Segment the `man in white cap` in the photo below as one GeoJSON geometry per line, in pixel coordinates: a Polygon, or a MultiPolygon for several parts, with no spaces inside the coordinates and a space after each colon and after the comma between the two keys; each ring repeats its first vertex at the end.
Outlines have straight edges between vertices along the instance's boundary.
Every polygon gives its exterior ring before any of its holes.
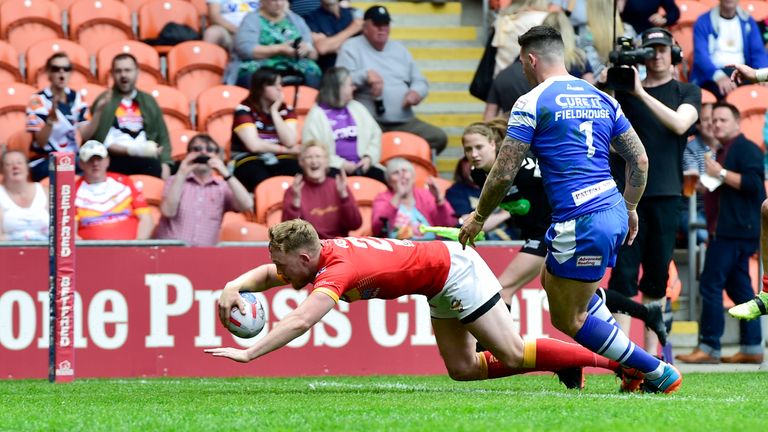
{"type": "Polygon", "coordinates": [[[100,141],[89,140],[79,149],[79,162],[84,174],[75,184],[75,194],[76,218],[78,225],[78,238],[89,240],[141,240],[150,238],[154,225],[149,208],[141,192],[137,190],[133,182],[128,176],[107,171],[110,161],[107,149],[100,141]]]}

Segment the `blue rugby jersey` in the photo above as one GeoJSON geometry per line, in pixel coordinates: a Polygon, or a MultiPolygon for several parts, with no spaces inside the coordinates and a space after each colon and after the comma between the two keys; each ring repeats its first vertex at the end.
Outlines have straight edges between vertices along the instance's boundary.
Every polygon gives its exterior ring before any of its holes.
{"type": "Polygon", "coordinates": [[[560,222],[616,205],[622,198],[611,175],[609,164],[609,150],[612,139],[629,129],[630,125],[616,100],[583,80],[567,75],[551,77],[518,99],[511,112],[506,136],[532,145],[531,149],[539,161],[545,189],[553,210],[553,222],[560,222]]]}

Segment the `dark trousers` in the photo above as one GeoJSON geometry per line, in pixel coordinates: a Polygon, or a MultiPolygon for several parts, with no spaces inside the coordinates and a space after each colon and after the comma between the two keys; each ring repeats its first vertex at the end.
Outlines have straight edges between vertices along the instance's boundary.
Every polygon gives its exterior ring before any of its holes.
{"type": "Polygon", "coordinates": [[[638,206],[639,228],[638,234],[631,246],[624,244],[619,250],[616,263],[612,271],[608,287],[628,297],[636,296],[638,290],[647,296],[656,299],[665,297],[668,278],[668,268],[674,251],[679,213],[679,197],[644,197],[638,206]],[[641,264],[643,269],[643,278],[638,282],[639,268],[641,264]]]}
{"type": "Polygon", "coordinates": [[[142,174],[162,178],[162,164],[159,159],[147,157],[143,157],[123,155],[110,155],[110,163],[108,171],[127,175],[142,174]]]}
{"type": "Polygon", "coordinates": [[[435,153],[440,154],[446,148],[448,141],[447,134],[440,128],[420,120],[415,117],[408,121],[403,123],[385,123],[379,124],[383,132],[398,131],[409,132],[424,138],[429,144],[431,148],[435,153]]]}
{"type": "MultiPolygon", "coordinates": [[[[756,252],[758,245],[758,239],[740,239],[720,238],[715,236],[709,243],[705,259],[705,264],[701,275],[700,292],[702,299],[702,306],[699,336],[700,343],[705,344],[715,350],[720,350],[720,340],[724,331],[724,314],[722,292],[724,288],[729,297],[737,304],[751,300],[754,296],[749,271],[749,259],[756,252]]],[[[742,346],[759,346],[762,342],[760,320],[739,320],[740,330],[740,342],[742,346]]]]}
{"type": "Polygon", "coordinates": [[[250,154],[236,161],[233,174],[243,185],[249,192],[254,192],[256,186],[265,179],[270,177],[283,175],[292,176],[301,173],[301,169],[295,156],[279,156],[276,163],[267,165],[258,155],[250,154]]]}

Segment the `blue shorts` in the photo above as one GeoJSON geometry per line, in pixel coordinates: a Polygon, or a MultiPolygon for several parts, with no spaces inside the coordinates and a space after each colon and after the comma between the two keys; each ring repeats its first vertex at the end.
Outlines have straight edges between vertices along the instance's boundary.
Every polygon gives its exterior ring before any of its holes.
{"type": "Polygon", "coordinates": [[[615,265],[616,255],[628,232],[628,221],[626,208],[621,202],[611,208],[584,215],[574,219],[552,224],[545,235],[545,240],[548,250],[546,261],[547,270],[553,275],[563,278],[592,282],[602,279],[607,268],[615,265]]]}

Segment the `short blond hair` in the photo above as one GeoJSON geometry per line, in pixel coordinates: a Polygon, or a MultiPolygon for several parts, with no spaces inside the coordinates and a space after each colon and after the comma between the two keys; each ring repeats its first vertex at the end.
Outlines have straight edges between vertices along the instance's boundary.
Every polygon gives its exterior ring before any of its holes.
{"type": "Polygon", "coordinates": [[[269,238],[269,249],[275,249],[285,253],[289,253],[304,249],[313,253],[319,251],[321,246],[317,232],[309,222],[299,219],[292,219],[275,225],[269,228],[268,232],[269,238]]]}

